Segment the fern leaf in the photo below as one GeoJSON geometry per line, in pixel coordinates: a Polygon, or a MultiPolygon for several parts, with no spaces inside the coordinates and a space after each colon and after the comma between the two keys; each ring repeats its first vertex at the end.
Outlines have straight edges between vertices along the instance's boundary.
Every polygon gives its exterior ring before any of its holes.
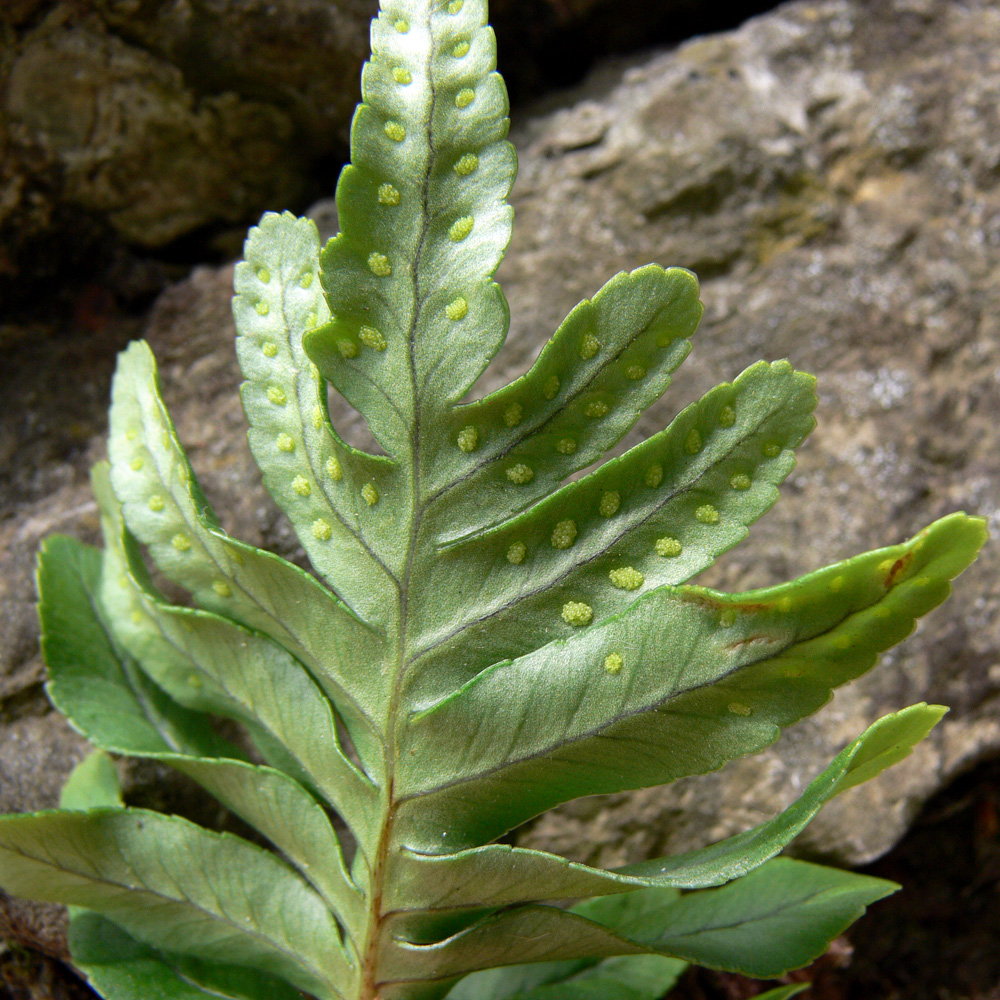
{"type": "Polygon", "coordinates": [[[287,214],[267,214],[247,238],[244,261],[236,267],[234,313],[240,335],[236,347],[246,380],[240,392],[250,425],[250,444],[271,495],[291,521],[313,564],[329,581],[338,580],[341,597],[367,620],[386,626],[382,616],[393,596],[400,567],[392,567],[391,547],[385,537],[371,536],[367,504],[362,494],[365,485],[385,494],[393,477],[391,462],[349,448],[331,428],[326,401],[326,384],[302,347],[303,334],[330,318],[319,280],[319,237],[313,222],[287,214]]]}
{"type": "MultiPolygon", "coordinates": [[[[315,675],[344,716],[358,747],[367,749],[376,737],[363,731],[370,721],[351,707],[360,695],[356,682],[346,683],[344,673],[352,663],[372,664],[381,658],[382,638],[302,571],[270,554],[236,542],[222,532],[180,444],[160,394],[155,362],[146,344],[137,341],[122,353],[113,385],[109,445],[111,481],[130,533],[147,548],[155,564],[167,577],[188,589],[200,605],[277,638],[315,669],[315,675]]],[[[384,704],[388,698],[376,672],[365,672],[373,702],[384,704]]]]}
{"type": "MultiPolygon", "coordinates": [[[[92,474],[104,532],[104,553],[64,538],[49,539],[39,560],[40,609],[52,700],[98,749],[154,759],[188,776],[249,825],[269,849],[123,804],[111,761],[98,753],[73,774],[61,812],[0,818],[0,882],[7,890],[73,904],[72,947],[77,963],[107,1000],[313,997],[323,1000],[586,1000],[609,995],[654,1000],[690,961],[768,978],[807,962],[893,884],[775,857],[831,797],[903,759],[945,711],[923,703],[883,718],[846,747],[788,809],[757,827],[696,851],[607,871],[495,842],[519,823],[575,797],[640,788],[711,770],[765,747],[860,674],[940,601],[986,540],[983,521],[954,513],[909,540],[765,590],[729,595],[689,584],[769,510],[814,422],[815,380],[786,361],[760,362],[681,409],[665,428],[615,458],[605,458],[671,383],[703,313],[693,274],[653,264],[619,274],[570,313],[524,374],[481,400],[465,398],[507,336],[508,305],[493,278],[511,236],[509,196],[516,165],[485,0],[381,0],[337,201],[342,231],[323,248],[312,222],[269,212],[247,238],[233,305],[251,448],[271,495],[292,524],[316,575],[228,536],[203,495],[165,407],[151,350],[140,342],[123,351],[114,379],[108,458],[92,474]],[[339,393],[367,424],[376,446],[353,448],[329,418],[328,393],[339,393]],[[214,734],[217,717],[243,727],[238,747],[214,734]],[[154,582],[157,571],[191,595],[174,604],[154,582]]],[[[800,991],[796,985],[764,994],[780,1000],[800,991]]]]}
{"type": "Polygon", "coordinates": [[[950,580],[974,558],[983,539],[982,524],[959,514],[942,520],[907,543],[859,556],[778,588],[729,596],[697,588],[657,589],[620,614],[520,658],[489,667],[451,695],[414,713],[397,782],[400,810],[413,824],[412,848],[426,852],[446,828],[455,847],[485,842],[538,812],[576,796],[634,788],[716,769],[728,760],[762,749],[778,737],[780,729],[819,709],[835,687],[871,669],[877,653],[908,635],[917,617],[948,597],[950,580]]]}
{"type": "Polygon", "coordinates": [[[171,700],[139,670],[138,665],[126,655],[99,613],[103,555],[95,549],[63,535],[47,538],[40,555],[38,577],[43,651],[49,670],[47,692],[51,700],[81,733],[98,746],[129,753],[168,752],[210,755],[239,753],[205,726],[200,714],[186,709],[171,700]]]}
{"type": "Polygon", "coordinates": [[[595,955],[627,955],[658,953],[761,978],[773,978],[808,963],[824,951],[829,940],[864,913],[865,907],[897,890],[894,883],[779,857],[729,886],[683,896],[667,889],[638,890],[649,902],[636,906],[627,896],[594,900],[568,911],[546,906],[522,906],[496,914],[442,941],[431,944],[417,944],[397,939],[392,943],[393,959],[388,965],[382,995],[392,998],[406,994],[394,988],[393,974],[405,969],[412,978],[444,979],[479,968],[487,951],[498,965],[530,961],[563,961],[595,955]]]}
{"type": "Polygon", "coordinates": [[[688,853],[646,861],[609,871],[591,868],[548,853],[495,844],[443,856],[402,851],[390,872],[388,906],[397,915],[420,909],[440,911],[488,905],[498,907],[535,900],[575,898],[626,892],[641,888],[702,889],[742,877],[782,851],[828,800],[858,782],[867,780],[906,757],[944,715],[944,708],[919,704],[879,720],[841,752],[792,805],[767,822],[715,844],[688,853]]]}
{"type": "Polygon", "coordinates": [[[210,833],[182,819],[138,809],[113,809],[83,813],[57,812],[0,818],[0,876],[11,891],[38,899],[75,904],[107,915],[152,945],[213,961],[246,966],[283,978],[323,1000],[335,1000],[343,995],[337,984],[348,984],[351,975],[332,916],[317,894],[277,858],[237,837],[210,833]]]}
{"type": "Polygon", "coordinates": [[[457,686],[490,663],[471,654],[489,635],[488,655],[517,657],[559,635],[572,636],[578,627],[623,611],[656,586],[685,581],[745,537],[749,526],[776,502],[778,486],[794,466],[793,450],[813,427],[814,380],[783,363],[760,363],[745,371],[733,385],[721,385],[680,414],[668,428],[581,479],[566,486],[502,526],[440,553],[427,572],[428,584],[411,614],[426,627],[427,640],[413,655],[416,680],[435,687],[415,692],[414,698],[428,698],[457,686]],[[434,670],[421,677],[421,659],[433,661],[434,670]],[[476,593],[475,605],[461,599],[462,593],[476,593]]]}

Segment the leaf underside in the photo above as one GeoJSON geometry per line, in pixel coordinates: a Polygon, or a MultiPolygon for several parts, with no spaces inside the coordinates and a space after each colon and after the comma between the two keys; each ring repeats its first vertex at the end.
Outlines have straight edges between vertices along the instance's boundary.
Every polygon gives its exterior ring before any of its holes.
{"type": "MultiPolygon", "coordinates": [[[[58,535],[45,541],[39,563],[40,613],[51,700],[99,751],[74,772],[59,811],[0,818],[0,884],[16,894],[71,903],[73,960],[107,1000],[315,997],[319,1000],[657,1000],[690,961],[768,979],[810,961],[867,906],[896,888],[889,883],[776,857],[828,799],[903,759],[943,716],[944,708],[919,704],[881,719],[839,753],[786,811],[755,828],[694,852],[605,871],[494,841],[540,812],[581,796],[640,788],[710,771],[763,748],[861,674],[940,602],[986,538],[982,521],[954,513],[909,540],[764,590],[726,595],[688,582],[741,539],[771,505],[813,423],[815,381],[785,361],[760,362],[680,410],[662,430],[614,459],[605,457],[670,386],[703,312],[693,274],[652,265],[619,274],[567,316],[525,374],[481,400],[464,399],[506,338],[509,309],[494,276],[510,238],[515,157],[485,0],[382,0],[352,131],[352,158],[336,189],[341,233],[322,247],[312,221],[268,213],[250,233],[235,278],[234,311],[250,444],[267,488],[295,531],[316,575],[228,536],[200,488],[161,396],[154,355],[141,341],[122,352],[114,380],[108,459],[92,471],[105,542],[102,551],[58,535]],[[257,842],[123,804],[109,753],[147,757],[184,773],[256,832],[257,842]],[[328,393],[337,392],[366,420],[380,452],[350,447],[328,414],[328,393]],[[171,602],[160,580],[182,587],[189,599],[171,602]]],[[[764,995],[779,1000],[801,991],[794,985],[764,995]]]]}

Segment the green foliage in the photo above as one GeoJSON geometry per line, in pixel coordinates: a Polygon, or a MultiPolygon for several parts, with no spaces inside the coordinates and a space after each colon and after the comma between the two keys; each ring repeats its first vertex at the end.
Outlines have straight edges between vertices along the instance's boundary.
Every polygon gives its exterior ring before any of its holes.
{"type": "MultiPolygon", "coordinates": [[[[251,445],[268,489],[295,529],[317,576],[227,536],[199,487],[161,398],[153,355],[141,342],[122,352],[114,382],[108,461],[93,469],[105,540],[102,552],[65,537],[49,538],[39,559],[40,612],[51,700],[99,750],[162,761],[196,781],[274,848],[124,804],[111,758],[98,751],[73,773],[60,811],[0,818],[0,883],[11,892],[73,905],[70,944],[76,964],[107,1000],[242,998],[381,1000],[657,1000],[690,962],[771,979],[807,963],[893,884],[776,856],[831,797],[897,763],[940,719],[945,709],[918,704],[878,721],[841,752],[786,811],[755,828],[699,850],[606,871],[495,841],[539,812],[580,796],[638,788],[710,771],[769,745],[910,632],[916,618],[940,603],[986,537],[982,521],[955,513],[904,543],[851,559],[774,588],[731,596],[685,582],[738,542],[771,504],[813,422],[814,380],[785,361],[761,362],[681,411],[663,431],[586,474],[668,387],[702,314],[693,275],[652,265],[618,276],[571,312],[525,375],[482,400],[462,402],[507,335],[507,303],[492,278],[509,240],[512,214],[506,200],[516,169],[485,0],[383,0],[338,196],[342,233],[322,248],[311,221],[269,213],[249,235],[233,301],[251,445]],[[325,399],[331,386],[364,416],[384,455],[350,448],[331,424],[325,399]],[[153,569],[191,595],[176,605],[155,585],[153,569]],[[216,718],[238,722],[246,738],[234,744],[218,735],[216,718]]],[[[764,995],[781,1000],[803,989],[790,985],[764,995]]]]}

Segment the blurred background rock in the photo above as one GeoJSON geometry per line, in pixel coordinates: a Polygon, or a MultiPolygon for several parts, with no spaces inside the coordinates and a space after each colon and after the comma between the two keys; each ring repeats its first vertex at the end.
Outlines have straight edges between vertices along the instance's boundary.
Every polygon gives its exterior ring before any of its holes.
{"type": "MultiPolygon", "coordinates": [[[[164,280],[157,259],[188,261],[208,244],[218,252],[236,253],[246,224],[267,208],[302,208],[330,190],[343,157],[376,0],[3,0],[0,15],[0,297],[33,313],[40,283],[82,272],[99,281],[109,268],[118,298],[143,298],[164,280]]],[[[686,37],[696,31],[717,30],[774,4],[759,0],[736,0],[723,17],[690,0],[495,0],[491,15],[500,37],[503,69],[516,102],[579,79],[598,55],[686,37]]]]}

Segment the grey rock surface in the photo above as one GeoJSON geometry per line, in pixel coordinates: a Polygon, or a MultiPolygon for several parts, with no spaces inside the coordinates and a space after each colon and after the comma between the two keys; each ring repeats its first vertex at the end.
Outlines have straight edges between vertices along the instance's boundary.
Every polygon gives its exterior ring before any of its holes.
{"type": "MultiPolygon", "coordinates": [[[[0,7],[0,293],[18,299],[23,279],[36,279],[81,262],[61,237],[80,243],[116,240],[134,248],[153,250],[195,231],[248,223],[265,209],[300,205],[307,191],[332,187],[331,166],[344,152],[363,59],[368,55],[368,22],[378,7],[377,0],[6,0],[0,7]]],[[[614,0],[494,0],[493,14],[518,92],[534,93],[544,83],[581,72],[595,52],[648,43],[652,36],[718,27],[718,17],[701,12],[694,0],[614,0]]],[[[768,0],[740,0],[735,11],[760,9],[768,0]]]]}
{"type": "MultiPolygon", "coordinates": [[[[1000,335],[1000,212],[998,123],[1000,12],[990,3],[828,1],[787,5],[731,34],[698,40],[661,56],[606,69],[561,106],[532,117],[516,135],[523,152],[514,243],[503,276],[517,307],[510,357],[520,362],[531,352],[529,330],[548,330],[571,304],[597,287],[609,266],[633,267],[648,259],[687,265],[702,275],[706,319],[665,405],[648,412],[636,430],[655,431],[679,405],[761,356],[786,358],[819,375],[819,427],[805,445],[779,505],[702,581],[739,590],[783,580],[861,550],[899,541],[944,512],[966,508],[988,516],[994,533],[1000,525],[1000,335]]],[[[798,842],[798,850],[857,864],[890,848],[927,796],[980,756],[1000,751],[1000,561],[994,541],[974,568],[957,582],[955,597],[866,678],[842,690],[818,717],[798,725],[771,751],[711,776],[633,795],[581,801],[539,821],[522,842],[608,865],[680,850],[758,822],[789,801],[831,754],[878,715],[921,699],[953,706],[949,718],[910,760],[875,782],[832,802],[798,842]]]]}
{"type": "Polygon", "coordinates": [[[282,205],[301,197],[307,165],[342,144],[353,105],[371,5],[367,0],[284,0],[278,3],[205,3],[103,0],[82,4],[44,0],[29,12],[7,11],[7,44],[0,66],[4,128],[0,129],[0,148],[5,148],[8,193],[0,212],[4,230],[43,228],[61,204],[103,218],[126,241],[145,247],[158,247],[203,225],[237,221],[267,205],[282,205]]]}
{"type": "MultiPolygon", "coordinates": [[[[499,275],[513,307],[512,335],[482,388],[523,368],[568,310],[616,272],[651,261],[689,266],[702,275],[706,319],[668,397],[645,414],[633,437],[659,429],[683,405],[760,357],[786,357],[819,375],[819,427],[803,448],[778,506],[702,582],[731,589],[762,586],[910,535],[935,517],[959,508],[979,512],[1000,528],[1000,14],[989,0],[805,0],[788,4],[732,33],[700,39],[669,52],[607,65],[577,89],[550,100],[514,124],[521,160],[514,243],[499,275]]],[[[798,843],[802,852],[857,864],[891,847],[927,796],[980,758],[1000,752],[1000,554],[992,541],[978,564],[957,582],[954,598],[865,679],[843,690],[815,719],[794,727],[774,749],[707,777],[634,794],[583,800],[544,817],[522,834],[521,842],[606,866],[688,848],[759,822],[787,803],[841,746],[881,714],[923,699],[953,706],[948,719],[907,763],[829,805],[798,843]]],[[[9,463],[0,512],[0,607],[9,626],[0,639],[1,810],[51,805],[82,744],[44,705],[31,601],[32,553],[52,529],[93,539],[97,524],[85,481],[86,465],[98,455],[109,365],[106,357],[76,367],[72,383],[41,366],[19,368],[0,430],[0,453],[9,463]],[[52,388],[85,383],[88,370],[96,378],[74,402],[78,437],[65,440],[52,388]]],[[[232,269],[202,269],[160,298],[144,329],[162,364],[165,394],[207,492],[229,531],[300,559],[294,538],[263,492],[245,442],[228,309],[232,269]]],[[[355,441],[364,431],[356,417],[341,407],[332,415],[355,441]]],[[[332,226],[329,205],[316,211],[332,226]]],[[[72,362],[73,344],[58,347],[72,362]]]]}

